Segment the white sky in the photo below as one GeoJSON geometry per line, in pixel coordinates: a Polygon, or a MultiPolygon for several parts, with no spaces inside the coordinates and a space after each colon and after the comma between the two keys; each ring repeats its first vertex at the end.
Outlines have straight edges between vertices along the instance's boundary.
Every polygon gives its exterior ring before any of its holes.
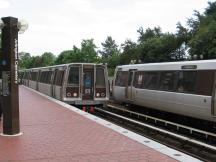
{"type": "Polygon", "coordinates": [[[208,0],[0,0],[0,16],[2,17],[11,16],[26,20],[29,24],[28,30],[23,34],[19,35],[19,51],[23,51],[31,53],[31,55],[41,55],[45,52],[51,52],[57,55],[64,50],[71,49],[75,45],[80,47],[80,42],[84,39],[94,39],[97,46],[100,47],[102,42],[104,42],[107,36],[111,36],[117,43],[119,45],[129,38],[136,42],[138,37],[137,29],[142,26],[144,29],[151,27],[160,26],[163,32],[175,32],[177,22],[180,22],[184,25],[187,19],[191,17],[195,9],[202,13],[207,6],[208,0]]]}

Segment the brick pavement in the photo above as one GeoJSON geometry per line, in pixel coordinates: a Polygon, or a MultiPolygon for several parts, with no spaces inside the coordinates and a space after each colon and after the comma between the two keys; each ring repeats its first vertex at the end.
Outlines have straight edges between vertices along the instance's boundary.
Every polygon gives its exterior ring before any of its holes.
{"type": "MultiPolygon", "coordinates": [[[[20,87],[20,125],[23,135],[16,137],[6,137],[0,136],[0,162],[74,162],[72,161],[81,162],[160,162],[158,161],[168,162],[177,161],[165,155],[160,153],[131,139],[103,126],[61,106],[21,86],[20,87]]],[[[2,132],[2,121],[0,124],[0,132],[2,132]]]]}

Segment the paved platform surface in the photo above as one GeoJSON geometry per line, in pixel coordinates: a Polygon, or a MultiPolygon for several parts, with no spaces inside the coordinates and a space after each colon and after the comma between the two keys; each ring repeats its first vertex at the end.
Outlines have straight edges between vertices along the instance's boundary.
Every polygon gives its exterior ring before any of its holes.
{"type": "MultiPolygon", "coordinates": [[[[60,105],[20,85],[20,125],[23,135],[16,137],[8,137],[0,136],[0,162],[71,162],[75,161],[80,162],[142,162],[171,162],[176,160],[125,136],[120,134],[117,132],[99,124],[60,105]]],[[[0,124],[0,132],[2,132],[2,121],[0,124]]]]}

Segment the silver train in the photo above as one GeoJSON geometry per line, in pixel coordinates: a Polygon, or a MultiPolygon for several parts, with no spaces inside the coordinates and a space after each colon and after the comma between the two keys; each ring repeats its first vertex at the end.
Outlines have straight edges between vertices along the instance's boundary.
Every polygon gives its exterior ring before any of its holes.
{"type": "Polygon", "coordinates": [[[140,64],[134,65],[125,65],[116,67],[113,84],[112,91],[114,99],[120,102],[133,104],[172,113],[178,114],[208,121],[215,123],[216,121],[216,60],[203,60],[201,61],[187,61],[181,62],[159,63],[140,64]]]}
{"type": "Polygon", "coordinates": [[[71,63],[69,64],[59,65],[55,66],[36,68],[28,69],[19,71],[20,79],[21,84],[36,90],[42,93],[62,101],[71,104],[85,107],[100,106],[106,106],[106,104],[109,99],[109,91],[108,80],[107,69],[106,65],[99,64],[85,63],[71,63]]]}

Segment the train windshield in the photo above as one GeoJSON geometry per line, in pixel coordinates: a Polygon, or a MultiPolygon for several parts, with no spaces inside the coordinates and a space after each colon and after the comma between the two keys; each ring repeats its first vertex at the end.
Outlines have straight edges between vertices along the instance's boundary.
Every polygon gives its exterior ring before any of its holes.
{"type": "Polygon", "coordinates": [[[96,69],[96,87],[105,87],[105,81],[104,68],[99,67],[97,68],[96,69]]]}
{"type": "Polygon", "coordinates": [[[80,79],[79,74],[79,67],[71,67],[69,72],[68,83],[69,86],[79,86],[79,77],[80,79]]]}

